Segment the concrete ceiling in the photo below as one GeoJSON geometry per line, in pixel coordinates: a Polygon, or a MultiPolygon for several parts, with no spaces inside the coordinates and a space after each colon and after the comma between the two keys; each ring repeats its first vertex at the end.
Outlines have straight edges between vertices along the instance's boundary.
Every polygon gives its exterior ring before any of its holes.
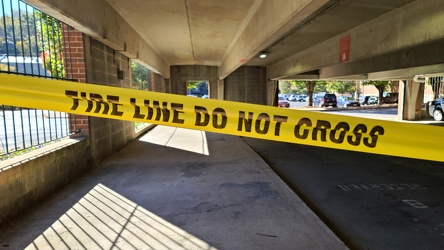
{"type": "MultiPolygon", "coordinates": [[[[157,53],[162,59],[170,65],[205,65],[220,66],[241,35],[245,32],[245,28],[253,18],[261,5],[268,1],[278,4],[279,0],[154,0],[106,0],[157,53]]],[[[245,65],[265,66],[269,65],[348,30],[378,17],[415,0],[324,0],[322,5],[319,5],[301,21],[282,32],[275,32],[271,35],[269,43],[259,43],[251,51],[269,51],[269,57],[260,60],[256,54],[251,54],[245,61],[245,65]]],[[[301,1],[310,2],[306,0],[301,1]]]]}
{"type": "Polygon", "coordinates": [[[232,43],[238,36],[238,32],[242,32],[242,28],[248,22],[261,0],[244,0],[240,1],[234,0],[170,0],[152,1],[130,0],[107,0],[110,5],[131,25],[166,62],[172,65],[191,65],[195,64],[219,66],[232,43]]]}

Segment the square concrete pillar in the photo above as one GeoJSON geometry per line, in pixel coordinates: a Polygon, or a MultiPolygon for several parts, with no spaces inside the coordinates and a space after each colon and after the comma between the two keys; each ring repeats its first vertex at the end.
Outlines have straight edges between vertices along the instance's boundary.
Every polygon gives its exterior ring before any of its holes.
{"type": "Polygon", "coordinates": [[[424,90],[424,83],[418,83],[411,80],[405,81],[400,81],[399,88],[399,93],[400,101],[398,107],[398,119],[403,120],[419,120],[422,116],[422,109],[424,90]]]}

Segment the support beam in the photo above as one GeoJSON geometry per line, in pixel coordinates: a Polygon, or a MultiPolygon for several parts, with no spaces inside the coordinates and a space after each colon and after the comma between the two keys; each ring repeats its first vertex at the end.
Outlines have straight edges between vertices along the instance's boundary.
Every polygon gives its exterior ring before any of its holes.
{"type": "Polygon", "coordinates": [[[132,59],[136,59],[140,63],[146,66],[151,70],[161,75],[165,78],[170,78],[169,66],[150,46],[105,0],[78,0],[74,1],[70,0],[26,0],[27,3],[34,6],[44,12],[64,22],[82,32],[98,40],[117,51],[132,59]]]}
{"type": "Polygon", "coordinates": [[[348,63],[336,64],[331,66],[325,67],[320,70],[320,79],[326,79],[344,77],[351,76],[349,75],[363,74],[367,72],[380,72],[390,70],[396,70],[412,68],[419,65],[424,66],[441,64],[443,62],[444,52],[444,39],[418,46],[406,48],[396,51],[377,56],[348,63]]]}
{"type": "Polygon", "coordinates": [[[442,49],[444,37],[444,26],[439,24],[444,23],[444,15],[442,11],[442,0],[418,0],[382,16],[314,46],[269,66],[270,79],[278,79],[320,69],[320,79],[340,77],[344,76],[402,69],[409,67],[423,66],[443,63],[444,54],[442,49]],[[339,62],[340,39],[350,35],[350,53],[348,62],[339,62]],[[372,62],[376,57],[377,63],[372,62]],[[403,65],[397,66],[400,61],[403,65]],[[384,57],[384,53],[390,55],[384,57]]]}
{"type": "Polygon", "coordinates": [[[224,59],[220,67],[219,74],[219,78],[223,79],[245,63],[251,58],[257,55],[260,51],[265,50],[273,44],[277,40],[283,37],[296,27],[303,25],[310,16],[317,11],[330,2],[336,2],[329,0],[305,0],[301,1],[287,0],[281,0],[277,5],[275,1],[263,1],[253,17],[228,54],[224,59]]]}

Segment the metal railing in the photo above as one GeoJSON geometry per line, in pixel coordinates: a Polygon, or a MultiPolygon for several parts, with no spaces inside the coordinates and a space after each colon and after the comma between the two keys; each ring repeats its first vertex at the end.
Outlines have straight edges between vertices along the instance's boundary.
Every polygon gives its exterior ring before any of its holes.
{"type": "Polygon", "coordinates": [[[40,147],[42,145],[67,136],[70,134],[69,123],[69,118],[67,114],[62,112],[17,108],[1,105],[0,108],[0,116],[3,121],[3,130],[0,134],[0,152],[5,155],[7,155],[21,150],[25,150],[20,153],[25,153],[27,149],[32,149],[40,147]]]}
{"type": "Polygon", "coordinates": [[[428,102],[441,97],[444,97],[444,77],[442,76],[435,76],[431,77],[427,77],[426,80],[424,92],[424,102],[428,102]]]}
{"type": "MultiPolygon", "coordinates": [[[[60,79],[67,79],[67,76],[72,76],[72,68],[64,65],[72,65],[69,34],[71,27],[25,3],[19,0],[0,0],[0,73],[16,74],[37,77],[60,79]]],[[[61,112],[30,109],[2,105],[0,99],[0,160],[37,148],[70,135],[76,128],[69,125],[74,116],[61,112]]]]}

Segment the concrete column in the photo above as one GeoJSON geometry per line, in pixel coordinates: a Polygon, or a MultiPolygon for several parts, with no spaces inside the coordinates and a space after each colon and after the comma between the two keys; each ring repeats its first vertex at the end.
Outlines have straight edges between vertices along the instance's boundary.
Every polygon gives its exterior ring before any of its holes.
{"type": "Polygon", "coordinates": [[[398,107],[398,119],[405,120],[417,120],[421,118],[422,112],[422,104],[424,92],[424,83],[417,83],[411,80],[405,81],[400,81],[400,85],[399,92],[400,100],[398,107]]]}
{"type": "Polygon", "coordinates": [[[170,79],[165,79],[165,92],[167,93],[171,93],[171,86],[170,79]]]}
{"type": "Polygon", "coordinates": [[[224,100],[224,80],[219,79],[217,82],[217,96],[216,98],[220,100],[224,100]]]}
{"type": "Polygon", "coordinates": [[[278,81],[274,80],[268,80],[266,88],[266,105],[275,106],[277,106],[277,97],[278,81]]]}

